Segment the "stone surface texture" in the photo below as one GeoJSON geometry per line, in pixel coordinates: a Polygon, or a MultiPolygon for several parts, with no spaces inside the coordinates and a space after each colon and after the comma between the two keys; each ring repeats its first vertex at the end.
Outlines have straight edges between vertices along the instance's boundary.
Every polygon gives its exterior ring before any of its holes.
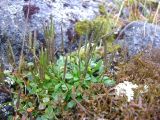
{"type": "MultiPolygon", "coordinates": [[[[0,20],[0,25],[1,33],[2,35],[5,31],[6,32],[8,36],[13,35],[17,35],[18,32],[20,34],[25,32],[26,24],[25,20],[24,7],[28,5],[32,6],[30,8],[33,6],[37,8],[36,12],[33,12],[29,18],[28,22],[27,23],[27,30],[31,31],[37,29],[41,29],[44,23],[45,24],[48,20],[49,22],[50,15],[52,15],[54,20],[56,36],[57,42],[60,42],[61,38],[61,37],[58,36],[61,35],[61,25],[63,28],[64,32],[66,31],[68,27],[72,26],[75,21],[87,19],[89,20],[93,19],[97,14],[98,16],[98,7],[102,0],[97,1],[95,0],[30,0],[26,1],[22,0],[1,0],[0,3],[0,15],[1,19],[0,20]]],[[[18,39],[19,38],[15,39],[18,40],[18,39]]]]}
{"type": "Polygon", "coordinates": [[[9,115],[12,115],[14,113],[14,109],[11,105],[11,104],[8,103],[12,101],[12,100],[10,95],[6,93],[0,91],[0,119],[3,120],[7,120],[9,115]]]}
{"type": "Polygon", "coordinates": [[[50,16],[52,16],[54,23],[55,29],[55,33],[56,47],[59,47],[61,43],[62,39],[62,32],[63,34],[63,38],[65,42],[68,42],[68,38],[67,34],[71,33],[67,30],[73,27],[76,21],[83,20],[90,20],[94,18],[98,15],[99,15],[99,4],[102,4],[103,0],[1,0],[0,3],[0,48],[1,52],[0,54],[3,58],[3,62],[8,62],[6,58],[7,54],[9,54],[5,51],[7,50],[7,46],[6,37],[3,36],[5,35],[10,40],[15,56],[17,62],[18,58],[18,57],[20,53],[24,36],[28,31],[30,32],[34,30],[38,30],[41,34],[39,35],[38,33],[38,39],[43,40],[44,37],[43,32],[43,25],[47,24],[50,20],[50,16]],[[63,28],[63,31],[60,29],[63,28]]]}
{"type": "Polygon", "coordinates": [[[150,49],[155,48],[160,48],[160,26],[145,22],[139,21],[134,21],[125,26],[120,32],[119,36],[116,41],[116,43],[120,44],[122,47],[128,50],[129,56],[131,56],[136,55],[136,54],[141,52],[142,51],[146,52],[150,49]]]}

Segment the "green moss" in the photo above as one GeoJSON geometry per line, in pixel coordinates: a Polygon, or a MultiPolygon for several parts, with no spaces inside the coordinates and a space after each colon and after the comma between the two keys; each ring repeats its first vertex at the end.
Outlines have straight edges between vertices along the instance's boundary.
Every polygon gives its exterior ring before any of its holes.
{"type": "Polygon", "coordinates": [[[104,5],[99,5],[99,13],[102,15],[106,15],[106,13],[107,15],[106,10],[104,5]]]}
{"type": "Polygon", "coordinates": [[[75,28],[76,32],[80,35],[83,35],[87,33],[91,30],[92,24],[92,22],[87,20],[82,21],[78,22],[77,22],[75,26],[75,28]]]}
{"type": "Polygon", "coordinates": [[[93,21],[93,30],[96,30],[94,31],[99,32],[100,36],[102,36],[110,32],[112,28],[112,24],[109,18],[108,20],[106,16],[100,16],[98,17],[94,20],[93,21]]]}
{"type": "Polygon", "coordinates": [[[106,16],[99,16],[94,19],[95,20],[90,21],[86,20],[82,21],[76,23],[75,28],[75,30],[80,36],[86,34],[90,34],[93,30],[96,34],[95,35],[103,36],[104,35],[111,31],[112,27],[111,19],[107,19],[109,18],[106,16]]]}
{"type": "Polygon", "coordinates": [[[112,34],[112,29],[114,24],[113,23],[114,21],[110,15],[109,17],[109,13],[108,15],[99,16],[94,19],[91,21],[86,21],[88,20],[82,21],[77,22],[76,26],[75,27],[76,32],[81,36],[86,35],[90,35],[92,34],[95,41],[98,40],[98,41],[102,39],[103,37],[103,40],[108,41],[106,42],[107,46],[107,50],[108,52],[112,52],[116,50],[116,49],[120,47],[116,46],[114,46],[113,43],[114,39],[114,35],[109,35],[110,33],[112,34]]]}

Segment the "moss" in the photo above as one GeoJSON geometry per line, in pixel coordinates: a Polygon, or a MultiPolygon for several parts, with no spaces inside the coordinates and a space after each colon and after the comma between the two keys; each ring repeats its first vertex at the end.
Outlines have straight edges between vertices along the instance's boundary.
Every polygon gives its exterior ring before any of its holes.
{"type": "Polygon", "coordinates": [[[75,29],[76,33],[78,33],[79,36],[87,35],[90,36],[93,32],[93,37],[95,40],[99,40],[103,38],[103,40],[106,40],[107,41],[106,45],[107,43],[107,50],[108,52],[112,52],[116,50],[116,49],[120,47],[116,46],[112,46],[114,45],[112,44],[114,40],[114,35],[112,35],[112,34],[108,36],[108,34],[112,33],[113,23],[112,24],[113,20],[112,17],[108,15],[103,15],[105,16],[99,16],[94,19],[91,21],[86,21],[88,20],[82,21],[80,21],[76,23],[75,29]]]}
{"type": "Polygon", "coordinates": [[[76,31],[79,36],[80,34],[80,36],[85,34],[88,33],[89,30],[91,30],[92,24],[92,22],[87,20],[85,20],[83,21],[77,22],[75,26],[75,31],[76,31]]]}
{"type": "Polygon", "coordinates": [[[102,36],[108,33],[112,30],[112,24],[110,20],[111,19],[109,19],[105,16],[101,16],[97,17],[94,21],[93,19],[93,30],[95,30],[97,34],[98,31],[101,37],[102,36]]]}
{"type": "Polygon", "coordinates": [[[102,5],[99,5],[99,13],[102,15],[106,15],[107,13],[104,5],[100,4],[102,5]]]}
{"type": "Polygon", "coordinates": [[[94,19],[95,20],[90,21],[86,20],[77,22],[75,26],[75,30],[80,36],[86,34],[86,33],[88,34],[92,32],[93,30],[95,33],[99,33],[100,36],[104,35],[111,31],[112,27],[112,24],[110,19],[109,19],[105,16],[99,16],[94,19]]]}

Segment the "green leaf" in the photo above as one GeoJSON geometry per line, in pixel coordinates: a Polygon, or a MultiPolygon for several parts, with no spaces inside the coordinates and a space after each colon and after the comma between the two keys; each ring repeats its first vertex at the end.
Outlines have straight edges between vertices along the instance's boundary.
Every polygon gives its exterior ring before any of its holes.
{"type": "Polygon", "coordinates": [[[43,97],[43,102],[46,103],[50,101],[50,98],[49,97],[45,97],[44,99],[43,97]]]}
{"type": "Polygon", "coordinates": [[[36,120],[48,120],[45,116],[41,116],[41,117],[36,118],[36,120]]]}
{"type": "Polygon", "coordinates": [[[64,62],[64,58],[65,57],[61,56],[60,57],[57,61],[57,65],[61,67],[64,66],[65,60],[64,62]]]}
{"type": "MultiPolygon", "coordinates": [[[[99,68],[99,74],[103,73],[104,71],[104,67],[102,64],[99,68]]],[[[101,63],[103,64],[103,62],[101,63]]]]}
{"type": "Polygon", "coordinates": [[[43,86],[44,89],[50,89],[51,88],[53,84],[50,82],[46,83],[44,83],[43,86]]]}
{"type": "Polygon", "coordinates": [[[52,93],[52,99],[53,97],[54,101],[58,101],[59,99],[59,94],[57,93],[52,93]]]}
{"type": "Polygon", "coordinates": [[[91,80],[93,83],[97,83],[99,79],[94,77],[93,75],[91,79],[91,80]]]}
{"type": "Polygon", "coordinates": [[[82,95],[82,93],[80,92],[75,93],[77,94],[77,97],[81,97],[82,95]]]}
{"type": "Polygon", "coordinates": [[[48,119],[47,115],[42,115],[44,116],[41,116],[39,120],[48,120],[48,119]]]}
{"type": "Polygon", "coordinates": [[[79,83],[81,82],[77,81],[75,82],[74,83],[74,87],[77,87],[81,84],[79,83]]]}
{"type": "Polygon", "coordinates": [[[64,84],[60,87],[62,87],[62,90],[66,91],[67,89],[67,88],[66,84],[64,84]]]}
{"type": "Polygon", "coordinates": [[[34,105],[30,102],[28,102],[28,106],[31,107],[34,105]]]}
{"type": "Polygon", "coordinates": [[[73,75],[69,73],[66,73],[65,78],[68,79],[72,79],[73,77],[73,75]]]}
{"type": "Polygon", "coordinates": [[[33,80],[33,76],[31,72],[29,72],[27,73],[27,77],[29,80],[33,80]]]}
{"type": "Polygon", "coordinates": [[[45,111],[45,115],[46,115],[48,119],[53,119],[55,115],[53,110],[52,106],[48,106],[48,107],[45,111]]]}
{"type": "Polygon", "coordinates": [[[73,78],[74,82],[78,81],[79,79],[77,76],[73,78]]]}
{"type": "Polygon", "coordinates": [[[71,108],[75,107],[76,103],[75,101],[71,100],[72,101],[68,102],[67,107],[70,108],[71,108]]]}
{"type": "Polygon", "coordinates": [[[31,82],[30,85],[31,87],[36,88],[38,86],[37,83],[33,82],[31,82]]]}
{"type": "Polygon", "coordinates": [[[61,83],[60,83],[56,85],[55,86],[54,90],[57,91],[58,91],[61,86],[61,83]]]}
{"type": "Polygon", "coordinates": [[[73,92],[69,91],[68,92],[63,95],[63,96],[65,100],[65,101],[69,101],[71,99],[71,95],[72,93],[73,92]]]}
{"type": "Polygon", "coordinates": [[[89,81],[90,79],[91,81],[91,78],[89,74],[87,74],[85,80],[89,81]]]}
{"type": "Polygon", "coordinates": [[[105,76],[104,75],[103,80],[109,80],[111,79],[107,76],[105,76]]]}
{"type": "Polygon", "coordinates": [[[84,81],[82,85],[82,87],[86,88],[90,88],[89,87],[90,80],[89,82],[85,80],[84,81]]]}
{"type": "Polygon", "coordinates": [[[112,86],[114,86],[116,82],[113,80],[108,80],[110,79],[106,80],[105,79],[104,83],[107,87],[112,86]]]}
{"type": "Polygon", "coordinates": [[[69,84],[67,84],[68,89],[71,90],[73,86],[69,84]]]}
{"type": "Polygon", "coordinates": [[[50,80],[50,76],[46,74],[45,73],[45,78],[46,80],[50,80]]]}

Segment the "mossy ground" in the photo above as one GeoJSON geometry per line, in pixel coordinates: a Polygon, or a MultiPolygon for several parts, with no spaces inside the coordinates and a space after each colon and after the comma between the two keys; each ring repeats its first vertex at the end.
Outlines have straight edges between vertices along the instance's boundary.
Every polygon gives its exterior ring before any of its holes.
{"type": "MultiPolygon", "coordinates": [[[[9,93],[13,95],[13,104],[15,111],[14,119],[33,119],[39,117],[39,119],[57,119],[72,120],[87,119],[91,120],[104,119],[108,119],[112,120],[119,119],[129,120],[136,119],[141,120],[145,119],[148,120],[153,119],[157,120],[160,119],[160,80],[160,49],[149,50],[147,54],[140,54],[128,60],[122,58],[126,56],[119,56],[123,59],[119,59],[114,65],[114,53],[118,47],[113,48],[112,43],[114,39],[113,27],[118,27],[124,25],[119,15],[118,18],[114,12],[109,14],[104,11],[104,6],[100,5],[99,7],[101,15],[92,21],[82,21],[77,23],[75,29],[79,36],[86,35],[90,41],[83,49],[83,57],[80,56],[82,51],[79,49],[74,53],[69,53],[57,64],[54,62],[51,66],[49,58],[54,57],[50,43],[51,45],[54,32],[53,26],[49,27],[45,30],[48,44],[47,49],[52,53],[48,53],[42,49],[41,54],[39,59],[34,53],[35,60],[34,65],[29,63],[27,67],[24,60],[20,71],[13,70],[10,77],[14,78],[16,83],[14,86],[13,91],[9,90],[9,93]],[[88,78],[85,76],[90,75],[89,77],[94,78],[101,76],[101,74],[97,74],[97,71],[104,65],[106,68],[102,76],[107,76],[114,79],[117,84],[124,81],[129,81],[141,86],[135,92],[134,100],[128,103],[125,97],[117,97],[114,92],[114,86],[107,86],[101,82],[92,82],[87,83],[88,78]],[[140,93],[145,85],[148,86],[148,92],[140,93]],[[101,55],[98,60],[94,57],[95,53],[101,55]],[[94,58],[94,64],[89,64],[92,57],[94,58]],[[109,71],[111,67],[117,68],[113,72],[109,71]],[[70,64],[73,62],[67,62],[72,59],[71,54],[73,57],[74,64],[70,64]],[[73,78],[77,69],[78,81],[76,77],[73,78]],[[113,58],[107,59],[104,59],[111,55],[108,54],[112,54],[113,58]],[[98,46],[102,41],[104,41],[100,47],[98,46]],[[57,89],[58,94],[54,93],[57,89]],[[95,67],[90,66],[98,66],[98,69],[95,67]],[[93,41],[95,45],[91,45],[93,41]],[[97,45],[99,49],[95,49],[97,45]],[[117,18],[118,23],[114,18],[117,18]],[[101,65],[98,64],[100,60],[101,65]],[[62,67],[58,65],[63,64],[62,67]],[[55,98],[56,102],[52,99],[55,98]],[[111,17],[110,14],[114,14],[111,17]],[[111,47],[111,50],[107,49],[111,47]],[[105,63],[110,65],[103,64],[105,63]],[[108,47],[105,43],[107,43],[108,47]]],[[[127,20],[147,19],[147,15],[150,21],[154,23],[155,16],[149,14],[142,16],[142,15],[137,7],[137,1],[127,1],[124,6],[131,8],[131,14],[127,20]]],[[[2,69],[0,73],[3,73],[2,69]]],[[[156,11],[153,10],[151,13],[156,11]]]]}
{"type": "MultiPolygon", "coordinates": [[[[159,55],[160,57],[159,49],[155,49],[155,50],[150,51],[150,55],[146,54],[139,56],[137,56],[127,62],[118,65],[119,69],[117,73],[117,75],[115,75],[117,84],[124,81],[129,81],[135,83],[140,86],[142,86],[137,90],[135,90],[135,96],[133,101],[129,103],[127,103],[125,98],[119,97],[118,98],[114,95],[113,88],[107,88],[102,84],[93,84],[90,89],[94,92],[98,94],[90,97],[89,100],[83,100],[80,105],[76,105],[78,106],[72,111],[64,113],[62,119],[65,119],[67,116],[67,119],[81,119],[85,118],[90,120],[93,119],[108,119],[112,120],[119,119],[125,119],[123,120],[134,119],[153,119],[157,120],[160,119],[160,105],[159,107],[160,101],[160,84],[159,86],[160,80],[160,62],[159,55]],[[148,90],[146,93],[140,94],[140,91],[143,89],[144,85],[148,85],[148,90]],[[81,104],[85,109],[81,108],[81,104]]],[[[85,91],[85,94],[89,95],[91,91],[85,91]]]]}

